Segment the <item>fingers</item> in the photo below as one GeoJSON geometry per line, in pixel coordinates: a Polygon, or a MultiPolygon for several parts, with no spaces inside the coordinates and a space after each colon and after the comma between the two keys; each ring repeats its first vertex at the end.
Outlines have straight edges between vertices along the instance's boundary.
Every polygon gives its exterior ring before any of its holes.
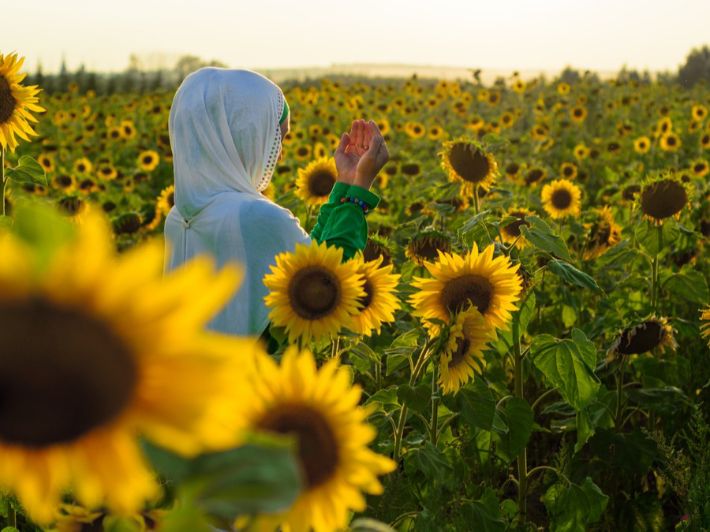
{"type": "Polygon", "coordinates": [[[341,137],[340,142],[336,150],[336,153],[346,153],[351,141],[350,135],[348,133],[344,133],[341,137]]]}
{"type": "Polygon", "coordinates": [[[351,130],[352,142],[357,149],[361,149],[362,145],[362,133],[363,135],[361,120],[355,120],[352,124],[351,130]]]}

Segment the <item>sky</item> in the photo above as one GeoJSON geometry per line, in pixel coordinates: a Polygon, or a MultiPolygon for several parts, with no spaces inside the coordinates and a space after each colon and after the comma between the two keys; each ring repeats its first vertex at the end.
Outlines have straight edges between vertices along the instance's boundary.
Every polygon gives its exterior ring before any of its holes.
{"type": "Polygon", "coordinates": [[[64,57],[70,71],[83,64],[90,70],[105,72],[125,70],[132,52],[154,63],[162,61],[169,67],[182,53],[221,61],[234,68],[325,67],[335,63],[392,63],[480,68],[558,71],[566,66],[603,72],[615,71],[625,65],[631,68],[654,71],[675,70],[692,48],[710,43],[710,0],[326,0],[258,0],[252,1],[188,0],[45,0],[19,1],[5,0],[1,11],[0,54],[15,51],[26,57],[26,68],[32,73],[40,61],[45,72],[56,71],[64,57]]]}

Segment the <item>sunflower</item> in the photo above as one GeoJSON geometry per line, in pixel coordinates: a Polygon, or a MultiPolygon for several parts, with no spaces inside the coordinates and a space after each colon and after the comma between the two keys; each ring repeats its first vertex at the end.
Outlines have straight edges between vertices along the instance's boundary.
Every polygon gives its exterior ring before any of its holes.
{"type": "Polygon", "coordinates": [[[701,335],[708,339],[708,343],[710,347],[710,306],[701,311],[701,321],[703,322],[700,327],[701,335]]]}
{"type": "Polygon", "coordinates": [[[660,139],[660,146],[662,150],[672,152],[676,151],[680,148],[682,143],[679,136],[672,132],[662,135],[660,139]]]}
{"type": "Polygon", "coordinates": [[[451,313],[459,312],[471,304],[475,305],[491,327],[505,328],[521,292],[521,279],[516,273],[518,265],[512,266],[509,257],[502,255],[493,259],[494,245],[490,245],[480,252],[474,242],[473,249],[464,255],[439,252],[439,259],[434,263],[426,262],[425,266],[434,278],[430,279],[415,277],[411,284],[420,291],[412,295],[410,301],[415,308],[413,315],[422,317],[433,336],[439,333],[439,326],[427,320],[432,318],[451,323],[451,313]]]}
{"type": "Polygon", "coordinates": [[[576,165],[572,163],[568,162],[563,162],[560,167],[560,175],[565,179],[571,180],[577,178],[578,170],[576,165]]]}
{"type": "Polygon", "coordinates": [[[135,125],[132,120],[123,120],[120,125],[120,136],[124,139],[128,140],[133,139],[136,135],[137,131],[136,130],[135,125]]]}
{"type": "Polygon", "coordinates": [[[90,205],[86,200],[74,195],[69,195],[58,199],[57,204],[61,213],[67,216],[71,220],[75,222],[82,222],[87,214],[90,210],[90,205]]]}
{"type": "Polygon", "coordinates": [[[159,155],[156,151],[152,150],[147,150],[140,153],[137,159],[137,165],[140,169],[144,171],[149,172],[153,171],[158,165],[160,161],[159,155]]]}
{"type": "Polygon", "coordinates": [[[446,135],[446,131],[441,127],[437,125],[434,125],[429,128],[427,135],[430,140],[438,140],[442,138],[446,135]]]}
{"type": "Polygon", "coordinates": [[[91,174],[93,167],[92,163],[88,159],[84,157],[79,159],[74,162],[73,167],[75,172],[82,175],[87,175],[91,174]]]}
{"type": "Polygon", "coordinates": [[[703,105],[697,104],[692,107],[691,114],[693,119],[699,122],[705,119],[708,113],[707,108],[703,105]]]}
{"type": "Polygon", "coordinates": [[[116,257],[110,229],[97,210],[90,212],[83,226],[70,226],[57,215],[38,207],[17,213],[17,219],[42,220],[52,224],[54,235],[66,235],[48,252],[47,246],[32,247],[9,232],[0,239],[0,336],[3,340],[0,362],[3,398],[0,414],[0,486],[14,492],[35,521],[50,522],[64,490],[71,487],[76,498],[89,508],[101,505],[122,513],[137,511],[145,500],[160,493],[137,442],[140,435],[184,455],[236,445],[240,420],[231,414],[250,394],[235,359],[247,366],[259,344],[203,331],[204,325],[232,295],[241,275],[233,265],[213,274],[212,259],[202,256],[163,278],[164,243],[156,239],[116,257]]]}
{"type": "Polygon", "coordinates": [[[156,211],[160,213],[164,216],[167,216],[170,210],[174,204],[174,185],[170,185],[162,190],[156,201],[156,211]]]}
{"type": "Polygon", "coordinates": [[[505,216],[515,218],[515,220],[500,226],[501,237],[504,242],[510,244],[515,243],[516,247],[521,248],[526,246],[527,242],[521,232],[521,226],[527,226],[530,224],[525,221],[525,217],[534,214],[533,212],[525,208],[509,208],[505,216]]]}
{"type": "Polygon", "coordinates": [[[309,205],[314,206],[320,205],[326,202],[335,183],[337,178],[337,170],[334,158],[330,157],[328,158],[320,158],[313,161],[304,168],[299,168],[298,174],[296,195],[309,205]]]}
{"type": "Polygon", "coordinates": [[[447,344],[440,358],[438,383],[444,393],[451,393],[455,392],[472,379],[475,373],[481,374],[486,365],[483,352],[488,342],[496,339],[495,331],[487,322],[475,306],[470,305],[468,309],[462,311],[457,314],[451,326],[447,344]]]}
{"type": "Polygon", "coordinates": [[[470,194],[474,186],[491,187],[498,172],[498,165],[493,155],[485,150],[482,146],[475,141],[464,138],[444,142],[443,149],[439,154],[441,158],[443,167],[448,174],[450,179],[463,182],[466,194],[470,194]]]}
{"type": "Polygon", "coordinates": [[[615,223],[612,211],[608,206],[604,206],[601,210],[597,210],[596,214],[597,216],[595,221],[589,225],[589,235],[585,245],[583,256],[585,260],[590,260],[599,257],[611,247],[615,245],[620,241],[621,235],[621,227],[615,223]]]}
{"type": "Polygon", "coordinates": [[[547,175],[547,171],[543,168],[538,166],[534,166],[527,171],[524,177],[524,181],[526,185],[536,184],[540,182],[545,179],[547,175]]]}
{"type": "Polygon", "coordinates": [[[544,209],[553,219],[560,219],[569,216],[578,216],[580,212],[581,189],[570,181],[565,179],[561,179],[552,182],[544,186],[542,190],[541,197],[544,209]]]}
{"type": "Polygon", "coordinates": [[[66,193],[72,192],[76,187],[76,182],[73,176],[65,174],[58,174],[52,178],[52,186],[66,193]]]}
{"type": "Polygon", "coordinates": [[[42,166],[46,173],[50,173],[50,172],[54,171],[55,167],[54,159],[52,155],[45,153],[41,153],[37,158],[37,162],[42,166]]]}
{"type": "Polygon", "coordinates": [[[673,329],[668,322],[667,318],[663,317],[652,317],[642,322],[627,328],[622,331],[612,346],[611,351],[624,355],[641,354],[658,348],[660,351],[664,352],[669,349],[674,352],[677,347],[673,329]]]}
{"type": "Polygon", "coordinates": [[[642,136],[634,140],[634,150],[636,153],[643,154],[648,152],[651,146],[651,142],[649,138],[645,136],[642,136]]]}
{"type": "Polygon", "coordinates": [[[573,150],[575,158],[578,160],[582,160],[586,159],[589,155],[590,151],[588,147],[584,144],[578,144],[573,150]]]}
{"type": "Polygon", "coordinates": [[[40,90],[37,86],[26,86],[20,85],[26,75],[18,73],[24,62],[24,58],[18,58],[17,54],[4,55],[0,53],[0,149],[4,150],[9,148],[13,153],[19,143],[16,136],[29,142],[29,136],[37,136],[31,124],[38,121],[30,112],[44,112],[44,108],[38,105],[39,100],[37,96],[40,90]]]}
{"type": "Polygon", "coordinates": [[[404,124],[404,131],[410,138],[414,139],[418,139],[423,137],[426,133],[426,129],[422,123],[410,121],[404,124]]]}
{"type": "Polygon", "coordinates": [[[386,240],[378,238],[377,236],[369,236],[363,252],[363,257],[365,261],[372,261],[378,258],[382,258],[382,266],[386,266],[392,263],[392,256],[386,240]]]}
{"type": "Polygon", "coordinates": [[[104,163],[99,166],[96,172],[97,175],[100,179],[108,181],[115,179],[118,175],[118,171],[116,169],[112,164],[108,163],[104,163]]]}
{"type": "Polygon", "coordinates": [[[289,335],[289,341],[293,342],[300,337],[306,342],[313,338],[319,339],[336,334],[344,326],[349,326],[353,315],[358,314],[361,303],[360,299],[365,297],[364,280],[358,272],[358,264],[352,260],[342,264],[342,249],[313,241],[310,246],[297,244],[294,252],[285,252],[276,256],[276,264],[271,266],[271,273],[265,275],[264,283],[270,292],[265,298],[266,305],[271,308],[269,317],[276,326],[285,326],[289,335]]]}
{"type": "Polygon", "coordinates": [[[674,171],[665,171],[649,178],[643,186],[637,197],[637,203],[643,214],[653,221],[659,221],[678,214],[689,201],[689,192],[687,187],[674,171]]]}
{"type": "Polygon", "coordinates": [[[571,88],[569,84],[565,82],[562,82],[557,85],[557,90],[558,94],[562,95],[566,95],[570,93],[571,88]]]}
{"type": "Polygon", "coordinates": [[[321,532],[346,529],[350,511],[362,511],[367,507],[363,493],[380,494],[384,491],[377,477],[395,470],[393,461],[370,450],[367,446],[375,437],[377,431],[365,421],[371,411],[358,405],[361,395],[361,387],[350,384],[350,372],[335,359],[331,359],[318,371],[312,352],[291,347],[287,349],[279,366],[268,355],[258,356],[253,380],[254,392],[248,405],[245,419],[248,426],[261,431],[294,436],[298,449],[297,460],[302,471],[303,489],[290,509],[279,515],[260,515],[257,524],[258,529],[304,531],[313,530],[321,532]]]}
{"type": "Polygon", "coordinates": [[[697,177],[705,177],[710,170],[710,166],[709,166],[707,161],[703,159],[700,159],[693,162],[691,168],[693,174],[697,177]]]}
{"type": "Polygon", "coordinates": [[[399,274],[392,273],[393,265],[380,267],[383,260],[381,256],[375,260],[367,262],[361,256],[357,258],[358,272],[364,279],[364,288],[365,296],[359,299],[362,307],[354,317],[349,328],[360,335],[370,336],[373,330],[380,333],[382,323],[394,321],[394,312],[399,309],[400,304],[395,291],[400,278],[399,274]]]}
{"type": "Polygon", "coordinates": [[[405,255],[419,265],[423,266],[426,261],[433,261],[437,259],[439,251],[447,252],[451,251],[451,240],[444,234],[434,230],[429,230],[418,234],[413,237],[408,244],[405,251],[405,255]]]}
{"type": "Polygon", "coordinates": [[[570,112],[570,116],[573,121],[578,123],[582,123],[586,119],[588,112],[586,108],[581,106],[578,106],[573,108],[570,112]]]}

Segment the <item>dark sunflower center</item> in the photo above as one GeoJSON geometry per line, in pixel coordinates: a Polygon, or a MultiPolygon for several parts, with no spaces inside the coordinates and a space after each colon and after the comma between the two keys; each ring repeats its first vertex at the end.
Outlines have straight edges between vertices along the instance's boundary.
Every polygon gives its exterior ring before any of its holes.
{"type": "Polygon", "coordinates": [[[447,252],[450,250],[450,245],[444,240],[436,238],[424,238],[414,241],[412,246],[414,255],[420,258],[432,261],[438,258],[438,251],[447,252]]]}
{"type": "Polygon", "coordinates": [[[452,352],[452,357],[448,365],[449,368],[455,368],[464,361],[467,352],[470,346],[470,340],[464,337],[464,338],[457,338],[456,350],[452,352]]]}
{"type": "Polygon", "coordinates": [[[0,76],[0,124],[7,122],[13,114],[17,103],[13,95],[9,84],[5,77],[0,76]]]}
{"type": "Polygon", "coordinates": [[[641,193],[641,208],[643,213],[655,219],[664,219],[674,215],[679,212],[685,205],[688,199],[686,191],[682,184],[670,179],[666,179],[652,183],[644,187],[641,193]]]}
{"type": "Polygon", "coordinates": [[[569,190],[560,188],[561,189],[557,189],[552,193],[551,200],[552,205],[557,209],[562,210],[567,208],[571,205],[572,201],[572,196],[569,190]]]}
{"type": "Polygon", "coordinates": [[[308,187],[309,191],[312,196],[323,197],[329,195],[335,182],[335,177],[329,171],[316,171],[308,177],[308,187]]]}
{"type": "Polygon", "coordinates": [[[295,273],[289,285],[289,298],[293,309],[300,317],[310,320],[318,319],[331,313],[338,305],[340,298],[340,283],[333,273],[319,266],[308,266],[295,273]]]}
{"type": "Polygon", "coordinates": [[[706,169],[706,165],[703,163],[697,163],[693,168],[696,173],[701,173],[705,171],[706,169]]]}
{"type": "Polygon", "coordinates": [[[676,138],[673,136],[668,136],[667,140],[667,144],[670,146],[674,146],[676,143],[676,138]]]}
{"type": "Polygon", "coordinates": [[[148,155],[143,157],[143,163],[146,165],[150,165],[153,161],[153,160],[152,156],[148,155]]]}
{"type": "Polygon", "coordinates": [[[475,305],[481,314],[485,314],[489,308],[492,300],[493,292],[493,287],[487,279],[481,276],[473,274],[468,274],[451,280],[446,282],[441,293],[441,300],[444,306],[451,312],[459,312],[467,307],[471,304],[475,305]]]}
{"type": "Polygon", "coordinates": [[[72,178],[66,175],[62,175],[57,178],[57,181],[61,187],[65,188],[68,187],[72,184],[72,178]]]}
{"type": "Polygon", "coordinates": [[[77,197],[70,196],[60,199],[58,203],[59,207],[68,215],[74,215],[78,213],[81,208],[83,204],[82,200],[77,197]]]}
{"type": "Polygon", "coordinates": [[[608,245],[610,240],[611,234],[611,227],[607,224],[602,224],[596,227],[595,227],[592,233],[592,243],[601,246],[608,245]]]}
{"type": "Polygon", "coordinates": [[[391,257],[389,251],[385,247],[371,239],[368,239],[367,243],[363,252],[364,259],[367,261],[375,260],[379,257],[383,257],[382,266],[388,266],[391,262],[391,257]]]}
{"type": "Polygon", "coordinates": [[[449,162],[457,174],[463,179],[470,182],[475,183],[483,181],[488,175],[490,168],[488,159],[484,153],[474,146],[468,143],[457,143],[452,146],[449,156],[449,162]]]}
{"type": "Polygon", "coordinates": [[[508,234],[514,237],[518,237],[521,233],[521,229],[520,229],[522,225],[529,226],[529,223],[524,220],[525,214],[523,213],[512,213],[510,214],[518,219],[504,226],[504,231],[508,234]]]}
{"type": "Polygon", "coordinates": [[[112,420],[127,406],[137,383],[137,369],[128,347],[104,324],[75,310],[63,309],[41,299],[0,305],[0,335],[3,347],[0,351],[0,441],[36,448],[73,441],[93,429],[112,420]]]}
{"type": "Polygon", "coordinates": [[[167,197],[167,202],[170,207],[174,206],[174,192],[171,192],[167,197]]]}
{"type": "Polygon", "coordinates": [[[531,169],[527,174],[525,180],[527,184],[531,184],[536,182],[540,180],[543,176],[544,175],[542,170],[538,169],[531,169]]]}
{"type": "Polygon", "coordinates": [[[328,421],[321,412],[307,405],[299,404],[283,404],[268,412],[257,425],[261,429],[282,434],[295,434],[298,441],[298,453],[300,462],[305,474],[307,488],[317,487],[332,477],[338,466],[339,460],[338,442],[328,421]]]}
{"type": "Polygon", "coordinates": [[[663,339],[665,332],[661,324],[658,321],[650,320],[641,324],[623,331],[619,343],[618,351],[623,354],[641,354],[651,350],[658,346],[663,339]]]}

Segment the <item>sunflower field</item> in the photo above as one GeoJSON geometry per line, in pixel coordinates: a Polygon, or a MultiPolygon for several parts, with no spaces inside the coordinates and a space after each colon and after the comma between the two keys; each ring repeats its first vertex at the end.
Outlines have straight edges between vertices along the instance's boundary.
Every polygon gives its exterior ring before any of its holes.
{"type": "Polygon", "coordinates": [[[3,209],[0,219],[0,526],[5,531],[277,530],[430,531],[486,530],[621,531],[710,530],[710,301],[708,247],[710,232],[710,87],[582,76],[576,80],[509,77],[487,86],[476,80],[326,78],[282,84],[291,109],[291,128],[272,182],[263,194],[295,213],[308,232],[336,182],[333,152],[354,118],[375,120],[392,155],[372,188],[382,200],[367,216],[370,233],[364,253],[344,262],[341,249],[314,243],[280,255],[264,280],[275,348],[268,355],[264,341],[209,333],[204,327],[241,284],[240,264],[217,270],[209,257],[200,257],[174,272],[163,274],[163,222],[173,204],[171,153],[167,124],[173,91],[100,95],[73,87],[50,95],[24,82],[20,57],[0,54],[0,133],[3,209]]]}

